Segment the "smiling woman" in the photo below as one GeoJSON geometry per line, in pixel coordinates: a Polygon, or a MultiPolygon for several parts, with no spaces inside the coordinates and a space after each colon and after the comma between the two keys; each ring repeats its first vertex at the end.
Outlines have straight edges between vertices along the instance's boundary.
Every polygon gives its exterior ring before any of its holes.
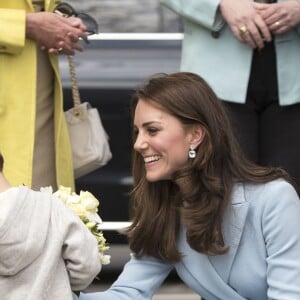
{"type": "Polygon", "coordinates": [[[80,300],[102,300],[106,299],[123,300],[150,300],[170,272],[174,268],[184,282],[203,298],[212,300],[223,299],[240,300],[251,299],[281,299],[283,294],[289,299],[300,299],[300,276],[292,276],[300,272],[300,265],[294,262],[300,252],[300,201],[294,188],[289,182],[289,177],[282,169],[261,167],[247,160],[238,145],[231,130],[227,116],[222,104],[207,83],[200,76],[190,73],[180,72],[171,74],[159,74],[154,76],[135,92],[132,104],[134,152],[132,170],[134,182],[132,193],[132,223],[125,231],[129,239],[129,244],[133,255],[116,282],[105,292],[80,295],[80,300]]]}

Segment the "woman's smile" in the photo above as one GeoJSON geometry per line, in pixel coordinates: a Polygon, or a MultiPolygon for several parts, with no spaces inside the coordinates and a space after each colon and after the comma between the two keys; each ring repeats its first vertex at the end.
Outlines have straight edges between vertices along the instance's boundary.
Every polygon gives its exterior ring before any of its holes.
{"type": "Polygon", "coordinates": [[[158,155],[154,155],[150,156],[144,157],[144,161],[146,165],[147,164],[155,162],[159,160],[160,158],[160,156],[158,155]]]}

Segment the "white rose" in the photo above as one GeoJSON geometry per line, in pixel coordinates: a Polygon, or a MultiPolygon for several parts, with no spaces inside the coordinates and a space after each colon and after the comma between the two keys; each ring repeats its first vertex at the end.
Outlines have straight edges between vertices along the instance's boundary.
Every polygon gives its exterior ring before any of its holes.
{"type": "Polygon", "coordinates": [[[72,204],[80,203],[81,201],[79,195],[78,195],[74,193],[73,192],[70,196],[69,194],[67,198],[66,196],[66,200],[65,202],[67,205],[72,204]]]}
{"type": "Polygon", "coordinates": [[[102,223],[102,221],[98,214],[93,212],[89,212],[89,210],[86,215],[86,216],[89,221],[89,222],[98,223],[102,223]]]}
{"type": "Polygon", "coordinates": [[[67,203],[69,198],[71,194],[71,188],[68,188],[63,186],[59,186],[59,188],[53,195],[57,197],[59,199],[65,203],[67,203]]]}
{"type": "Polygon", "coordinates": [[[41,187],[40,190],[41,192],[49,194],[52,194],[53,192],[52,186],[47,186],[49,187],[41,187]]]}
{"type": "Polygon", "coordinates": [[[94,196],[94,195],[87,191],[85,192],[81,191],[80,194],[80,203],[85,206],[86,210],[90,212],[97,212],[98,210],[99,202],[94,196]]]}
{"type": "Polygon", "coordinates": [[[82,204],[78,203],[70,203],[67,205],[79,218],[80,216],[80,219],[84,220],[87,216],[87,211],[86,211],[84,206],[82,204]]]}

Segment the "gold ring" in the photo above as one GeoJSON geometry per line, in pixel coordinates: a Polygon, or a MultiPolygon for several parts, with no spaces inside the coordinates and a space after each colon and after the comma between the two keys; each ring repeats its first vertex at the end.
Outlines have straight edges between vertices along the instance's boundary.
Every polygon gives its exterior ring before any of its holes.
{"type": "Polygon", "coordinates": [[[56,50],[59,52],[59,53],[63,51],[63,48],[61,47],[56,50]]]}
{"type": "Polygon", "coordinates": [[[273,24],[277,27],[280,25],[280,21],[277,21],[273,24]]]}
{"type": "Polygon", "coordinates": [[[247,33],[248,31],[247,27],[244,25],[245,26],[241,26],[239,29],[240,33],[243,34],[247,33]]]}

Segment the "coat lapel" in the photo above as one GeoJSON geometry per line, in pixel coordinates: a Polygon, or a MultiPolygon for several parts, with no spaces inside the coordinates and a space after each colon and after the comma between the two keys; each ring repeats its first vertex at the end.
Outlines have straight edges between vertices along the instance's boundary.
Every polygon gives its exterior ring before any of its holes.
{"type": "Polygon", "coordinates": [[[181,262],[184,266],[183,270],[185,270],[192,275],[196,283],[193,288],[203,297],[209,299],[222,299],[239,300],[246,299],[241,296],[233,289],[228,285],[228,281],[232,264],[238,248],[242,234],[249,206],[245,198],[243,185],[236,185],[233,191],[232,201],[232,205],[227,211],[224,217],[223,226],[223,232],[226,245],[229,245],[229,252],[224,255],[208,256],[195,251],[190,248],[186,240],[186,230],[182,228],[179,241],[179,249],[184,255],[184,256],[181,262]]]}
{"type": "Polygon", "coordinates": [[[182,278],[189,278],[189,286],[200,295],[205,299],[216,300],[224,299],[237,300],[246,300],[241,296],[225,282],[222,278],[218,273],[210,261],[207,255],[199,253],[194,250],[190,248],[186,241],[186,232],[184,228],[182,228],[179,241],[179,251],[183,253],[184,255],[181,261],[177,267],[176,265],[177,272],[183,276],[182,278]]]}
{"type": "Polygon", "coordinates": [[[232,205],[227,211],[224,217],[223,226],[223,233],[225,244],[229,246],[229,252],[223,255],[209,256],[209,259],[216,271],[220,276],[224,282],[228,283],[231,269],[237,250],[239,246],[244,227],[245,222],[248,211],[249,204],[246,200],[245,195],[244,185],[239,184],[233,189],[232,201],[232,205]]]}

